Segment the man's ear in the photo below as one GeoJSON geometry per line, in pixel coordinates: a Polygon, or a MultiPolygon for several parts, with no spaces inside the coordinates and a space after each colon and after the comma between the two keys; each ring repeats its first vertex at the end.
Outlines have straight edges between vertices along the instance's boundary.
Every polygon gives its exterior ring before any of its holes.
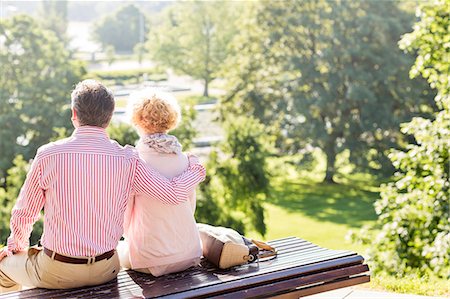
{"type": "Polygon", "coordinates": [[[74,126],[74,127],[78,127],[79,125],[77,114],[76,110],[73,108],[71,108],[72,114],[71,120],[74,126]]]}

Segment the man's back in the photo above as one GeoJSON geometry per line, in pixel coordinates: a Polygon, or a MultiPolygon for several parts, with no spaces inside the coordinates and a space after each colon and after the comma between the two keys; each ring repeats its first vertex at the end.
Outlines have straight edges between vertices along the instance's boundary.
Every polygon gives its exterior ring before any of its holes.
{"type": "Polygon", "coordinates": [[[62,254],[78,256],[93,256],[114,249],[122,234],[123,216],[127,201],[127,196],[130,192],[132,179],[135,168],[134,151],[131,147],[123,148],[116,142],[110,141],[104,129],[93,127],[82,127],[77,129],[72,137],[58,142],[49,144],[40,149],[36,158],[37,166],[42,169],[39,181],[40,186],[45,192],[45,201],[44,208],[46,215],[44,226],[43,246],[62,254]],[[52,238],[45,238],[49,231],[52,238]]]}

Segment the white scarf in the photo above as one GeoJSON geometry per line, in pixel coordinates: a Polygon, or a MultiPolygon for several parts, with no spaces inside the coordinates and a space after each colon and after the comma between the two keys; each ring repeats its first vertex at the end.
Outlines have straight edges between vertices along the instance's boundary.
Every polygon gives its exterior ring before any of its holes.
{"type": "Polygon", "coordinates": [[[180,144],[175,136],[162,133],[151,134],[145,135],[141,137],[140,142],[145,145],[159,153],[172,154],[180,154],[182,151],[182,145],[180,144]]]}

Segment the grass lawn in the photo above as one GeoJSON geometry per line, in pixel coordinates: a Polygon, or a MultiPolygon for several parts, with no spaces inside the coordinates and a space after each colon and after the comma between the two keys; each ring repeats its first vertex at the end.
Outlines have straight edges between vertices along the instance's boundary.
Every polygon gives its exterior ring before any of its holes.
{"type": "MultiPolygon", "coordinates": [[[[302,176],[293,177],[292,175],[285,179],[273,178],[272,183],[271,193],[265,205],[267,233],[264,238],[268,240],[290,236],[294,236],[302,238],[324,247],[335,249],[347,249],[362,253],[365,249],[364,245],[352,243],[345,238],[350,230],[357,230],[365,224],[373,223],[376,219],[373,204],[379,195],[376,188],[369,190],[357,185],[337,184],[326,184],[320,183],[320,178],[313,178],[306,173],[302,176]]],[[[252,237],[262,237],[253,231],[252,237]]]]}

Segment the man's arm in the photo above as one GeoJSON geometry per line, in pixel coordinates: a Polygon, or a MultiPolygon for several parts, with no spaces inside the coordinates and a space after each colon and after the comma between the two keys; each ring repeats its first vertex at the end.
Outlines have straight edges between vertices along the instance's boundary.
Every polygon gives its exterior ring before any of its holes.
{"type": "Polygon", "coordinates": [[[188,200],[188,196],[197,184],[204,180],[206,173],[204,167],[199,162],[197,157],[193,156],[189,156],[189,166],[182,174],[170,180],[162,176],[149,166],[141,159],[137,159],[136,171],[133,186],[133,192],[140,194],[144,194],[157,199],[168,204],[177,204],[188,200]]]}
{"type": "Polygon", "coordinates": [[[11,213],[10,226],[11,233],[7,241],[7,246],[0,253],[0,261],[4,256],[8,256],[16,252],[25,249],[29,244],[29,238],[34,224],[39,218],[40,212],[44,204],[45,194],[44,190],[40,187],[41,170],[38,159],[35,159],[32,163],[29,171],[16,203],[11,213]]]}

